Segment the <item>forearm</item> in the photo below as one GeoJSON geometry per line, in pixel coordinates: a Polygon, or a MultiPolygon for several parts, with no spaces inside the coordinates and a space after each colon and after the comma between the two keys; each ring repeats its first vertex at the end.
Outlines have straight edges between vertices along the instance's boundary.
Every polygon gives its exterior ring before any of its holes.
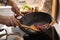
{"type": "Polygon", "coordinates": [[[6,16],[0,15],[0,24],[3,24],[9,26],[16,26],[20,25],[19,21],[14,17],[10,16],[6,16]]]}
{"type": "Polygon", "coordinates": [[[0,24],[4,24],[5,18],[4,19],[5,16],[0,15],[0,24]]]}

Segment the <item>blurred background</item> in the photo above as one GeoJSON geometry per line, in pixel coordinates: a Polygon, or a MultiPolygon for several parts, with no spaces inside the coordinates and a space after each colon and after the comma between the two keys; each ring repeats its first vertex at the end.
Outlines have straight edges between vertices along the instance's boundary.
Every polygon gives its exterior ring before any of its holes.
{"type": "MultiPolygon", "coordinates": [[[[35,11],[35,8],[38,12],[42,12],[49,13],[51,16],[52,14],[52,0],[11,0],[14,1],[16,3],[20,10],[21,13],[22,11],[22,14],[26,14],[23,12],[27,12],[26,11],[28,12],[31,12],[32,7],[35,11]],[[25,8],[26,5],[28,8],[25,8]],[[29,11],[27,11],[27,10],[28,10],[29,11]]],[[[1,4],[0,2],[0,15],[9,16],[13,16],[14,15],[14,11],[13,13],[11,9],[13,7],[9,6],[5,6],[5,4],[1,4]]],[[[12,34],[17,33],[20,35],[24,35],[25,33],[20,30],[19,27],[13,28],[15,27],[9,27],[5,25],[1,24],[0,25],[0,29],[6,29],[8,33],[8,34],[12,34]]],[[[58,7],[59,11],[59,13],[58,11],[56,15],[58,15],[57,20],[58,24],[54,25],[56,30],[57,30],[57,33],[60,37],[60,0],[59,1],[59,9],[58,7]],[[57,25],[58,25],[58,26],[57,27],[57,25]]],[[[10,36],[9,36],[8,40],[15,40],[13,39],[17,37],[12,36],[14,37],[10,36]]],[[[6,31],[4,30],[0,32],[0,35],[5,34],[6,34],[6,31]]],[[[6,39],[6,35],[0,38],[1,40],[4,39],[2,40],[6,39]]]]}

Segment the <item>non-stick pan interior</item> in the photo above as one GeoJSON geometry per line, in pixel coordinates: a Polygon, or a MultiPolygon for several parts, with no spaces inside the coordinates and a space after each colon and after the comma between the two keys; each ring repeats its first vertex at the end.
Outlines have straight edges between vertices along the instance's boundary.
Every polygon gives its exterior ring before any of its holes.
{"type": "Polygon", "coordinates": [[[24,16],[20,19],[20,23],[24,25],[31,26],[29,25],[33,25],[33,24],[42,22],[51,23],[52,19],[51,15],[47,14],[49,13],[39,12],[33,12],[35,13],[30,13],[24,16]]]}

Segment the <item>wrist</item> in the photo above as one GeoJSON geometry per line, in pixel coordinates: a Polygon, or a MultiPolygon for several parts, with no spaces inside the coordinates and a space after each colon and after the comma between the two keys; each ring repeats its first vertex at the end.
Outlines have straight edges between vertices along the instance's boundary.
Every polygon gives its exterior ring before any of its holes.
{"type": "Polygon", "coordinates": [[[3,24],[4,19],[5,21],[5,16],[1,15],[0,16],[0,24],[3,24]]]}

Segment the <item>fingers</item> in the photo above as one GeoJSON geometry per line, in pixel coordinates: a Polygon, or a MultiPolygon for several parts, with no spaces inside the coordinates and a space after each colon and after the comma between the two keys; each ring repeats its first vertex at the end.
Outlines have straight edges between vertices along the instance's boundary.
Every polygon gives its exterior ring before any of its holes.
{"type": "Polygon", "coordinates": [[[11,25],[7,25],[10,26],[14,26],[14,24],[11,16],[10,18],[9,16],[10,20],[9,18],[10,22],[11,25]]]}
{"type": "Polygon", "coordinates": [[[0,24],[3,24],[9,26],[19,26],[20,24],[18,20],[14,17],[8,16],[0,16],[0,24]]]}
{"type": "Polygon", "coordinates": [[[11,18],[11,25],[14,26],[19,26],[20,24],[18,20],[16,18],[12,17],[11,18]]]}
{"type": "Polygon", "coordinates": [[[19,26],[19,23],[18,22],[15,18],[13,19],[12,20],[14,24],[14,26],[19,26]]]}

